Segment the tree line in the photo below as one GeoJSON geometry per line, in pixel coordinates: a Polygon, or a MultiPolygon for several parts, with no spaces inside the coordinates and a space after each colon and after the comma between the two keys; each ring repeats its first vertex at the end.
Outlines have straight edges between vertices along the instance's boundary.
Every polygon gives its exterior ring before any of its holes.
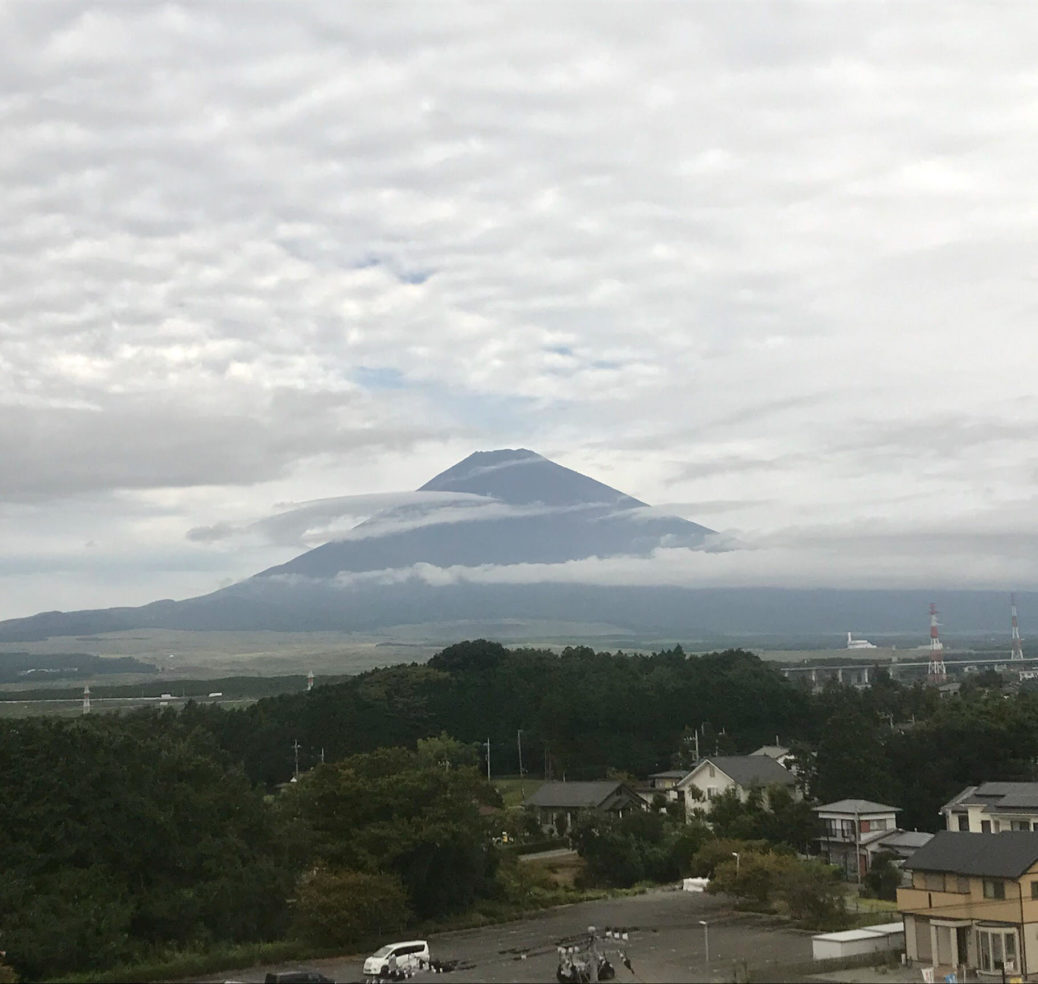
{"type": "MultiPolygon", "coordinates": [[[[903,827],[935,830],[939,806],[969,782],[1036,779],[1038,696],[1001,694],[997,679],[965,688],[965,696],[944,701],[924,685],[902,686],[880,671],[868,691],[834,686],[817,695],[801,689],[754,655],[740,650],[689,657],[679,647],[648,655],[607,654],[576,646],[557,653],[475,640],[446,648],[427,663],[376,670],[304,693],[266,698],[243,710],[206,705],[69,719],[31,718],[0,722],[0,858],[0,951],[25,980],[101,969],[174,948],[200,948],[225,942],[301,938],[322,946],[346,946],[419,920],[479,906],[554,898],[492,841],[505,825],[499,796],[486,779],[483,743],[490,738],[493,772],[517,773],[519,731],[528,772],[585,780],[619,772],[637,776],[687,763],[697,735],[701,752],[744,753],[777,737],[794,748],[807,793],[819,802],[857,796],[901,807],[903,827]]],[[[758,797],[745,804],[720,802],[713,831],[653,814],[573,831],[593,879],[614,884],[688,874],[707,839],[728,837],[802,849],[812,836],[810,809],[787,798],[766,804],[758,797]]],[[[759,877],[788,863],[766,860],[744,874],[759,877]]]]}

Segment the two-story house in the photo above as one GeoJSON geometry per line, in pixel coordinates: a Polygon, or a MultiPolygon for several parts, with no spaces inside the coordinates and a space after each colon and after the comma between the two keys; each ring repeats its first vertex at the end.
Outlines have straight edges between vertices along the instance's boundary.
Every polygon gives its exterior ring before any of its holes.
{"type": "Polygon", "coordinates": [[[708,814],[711,808],[711,802],[731,788],[744,803],[753,787],[764,789],[776,785],[788,787],[793,794],[799,798],[794,775],[768,755],[748,755],[743,756],[713,756],[701,759],[691,771],[675,784],[674,790],[684,799],[686,816],[691,816],[694,810],[700,809],[708,814]]]}
{"type": "Polygon", "coordinates": [[[969,786],[940,808],[948,830],[996,833],[1011,830],[1038,830],[1038,782],[989,782],[976,786],[969,786]]]}
{"type": "Polygon", "coordinates": [[[813,808],[821,825],[821,833],[818,839],[821,853],[828,863],[842,868],[849,878],[866,874],[871,866],[871,859],[878,850],[878,842],[891,835],[897,830],[896,815],[901,809],[861,799],[846,799],[813,808]]]}
{"type": "Polygon", "coordinates": [[[911,961],[936,966],[942,975],[959,967],[975,968],[982,975],[1018,974],[1025,979],[1038,971],[1038,832],[1020,831],[985,834],[942,830],[905,862],[904,868],[911,872],[912,886],[899,888],[896,896],[905,926],[906,954],[911,961]]]}

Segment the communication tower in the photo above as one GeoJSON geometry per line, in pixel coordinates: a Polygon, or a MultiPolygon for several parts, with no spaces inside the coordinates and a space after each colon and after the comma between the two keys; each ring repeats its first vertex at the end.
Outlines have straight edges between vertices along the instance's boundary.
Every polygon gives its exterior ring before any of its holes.
{"type": "Polygon", "coordinates": [[[1020,635],[1018,621],[1015,593],[1011,595],[1011,638],[1012,642],[1011,655],[1011,660],[1021,660],[1024,658],[1022,650],[1022,641],[1020,635]]]}
{"type": "Polygon", "coordinates": [[[943,646],[939,638],[938,622],[937,615],[939,614],[935,604],[931,602],[930,607],[930,654],[928,668],[928,679],[931,684],[938,685],[946,683],[946,669],[943,657],[943,646]]]}
{"type": "Polygon", "coordinates": [[[307,679],[307,692],[313,690],[314,686],[314,674],[312,670],[308,672],[307,679]]]}
{"type": "Polygon", "coordinates": [[[90,690],[89,685],[85,685],[83,692],[83,699],[82,712],[84,715],[90,713],[91,705],[90,690]]]}

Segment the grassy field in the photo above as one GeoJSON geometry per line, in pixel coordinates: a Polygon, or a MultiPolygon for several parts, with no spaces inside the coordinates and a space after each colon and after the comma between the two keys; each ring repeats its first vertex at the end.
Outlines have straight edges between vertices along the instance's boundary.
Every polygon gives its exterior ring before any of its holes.
{"type": "MultiPolygon", "coordinates": [[[[313,672],[318,675],[356,674],[379,666],[425,661],[443,646],[432,644],[388,641],[382,638],[335,632],[285,633],[262,631],[239,632],[151,630],[131,630],[91,636],[54,638],[40,641],[11,643],[0,646],[0,659],[5,651],[47,654],[75,651],[107,656],[132,656],[158,667],[164,678],[172,679],[225,677],[234,675],[277,676],[313,672]]],[[[105,683],[136,682],[129,680],[105,679],[105,683]]]]}
{"type": "Polygon", "coordinates": [[[493,785],[501,794],[506,808],[520,806],[525,798],[531,795],[541,784],[543,780],[527,776],[522,779],[515,777],[493,778],[493,785]]]}

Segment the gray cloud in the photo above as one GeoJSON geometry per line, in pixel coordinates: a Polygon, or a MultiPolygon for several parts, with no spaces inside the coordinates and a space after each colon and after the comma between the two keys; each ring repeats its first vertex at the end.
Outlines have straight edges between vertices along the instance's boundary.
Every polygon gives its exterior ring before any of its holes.
{"type": "MultiPolygon", "coordinates": [[[[151,557],[179,556],[187,529],[196,557],[225,556],[224,577],[245,577],[262,556],[211,518],[239,527],[276,503],[416,486],[476,448],[528,446],[646,501],[737,502],[725,522],[767,534],[825,518],[834,523],[987,515],[1030,493],[1038,408],[1025,368],[1037,357],[1034,223],[1036,12],[1029,7],[905,6],[716,3],[602,6],[591,19],[580,5],[343,5],[309,0],[254,10],[228,3],[14,4],[0,8],[0,170],[6,205],[0,236],[0,494],[42,511],[0,510],[0,534],[61,553],[47,531],[58,526],[82,544],[101,500],[110,511],[112,543],[146,537],[151,557]]],[[[248,534],[268,544],[336,528],[317,515],[248,534]]],[[[1035,520],[1022,514],[1001,528],[1030,536],[1035,520]]],[[[46,586],[17,598],[48,607],[46,586]]]]}

